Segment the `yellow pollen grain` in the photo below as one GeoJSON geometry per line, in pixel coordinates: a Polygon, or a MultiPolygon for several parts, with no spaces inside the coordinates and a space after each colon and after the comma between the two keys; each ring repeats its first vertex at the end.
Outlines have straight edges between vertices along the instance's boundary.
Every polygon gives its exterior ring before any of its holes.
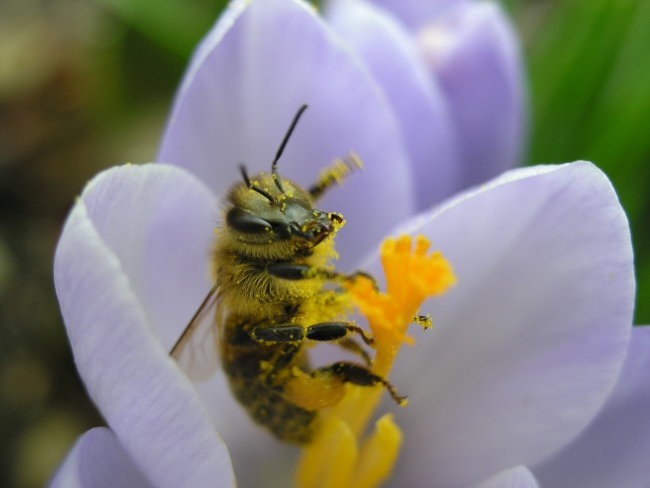
{"type": "MultiPolygon", "coordinates": [[[[296,483],[299,488],[375,488],[388,478],[397,459],[403,434],[389,413],[376,420],[373,432],[364,438],[365,431],[385,390],[383,386],[365,387],[345,383],[341,400],[335,405],[320,411],[320,426],[313,441],[305,448],[296,473],[296,483]]],[[[386,380],[400,348],[405,343],[413,345],[414,341],[407,333],[408,326],[414,322],[426,328],[431,325],[430,318],[416,313],[425,299],[445,293],[456,281],[452,268],[440,252],[429,253],[430,243],[425,237],[404,236],[386,239],[382,244],[380,254],[386,280],[386,293],[378,292],[371,280],[361,276],[346,286],[347,294],[367,320],[374,339],[375,353],[370,370],[386,380]]]]}

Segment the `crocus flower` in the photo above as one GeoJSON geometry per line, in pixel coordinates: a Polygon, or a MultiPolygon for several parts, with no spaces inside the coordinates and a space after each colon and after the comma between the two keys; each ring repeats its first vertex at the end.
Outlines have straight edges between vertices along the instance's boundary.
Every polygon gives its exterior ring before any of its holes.
{"type": "Polygon", "coordinates": [[[350,180],[340,191],[327,196],[323,207],[338,208],[349,219],[367,224],[362,234],[344,230],[337,240],[347,250],[341,261],[344,268],[357,263],[386,232],[409,216],[472,184],[483,182],[520,163],[524,114],[522,72],[517,43],[502,12],[495,3],[459,1],[436,14],[435,1],[421,24],[405,23],[388,11],[361,0],[328,3],[324,12],[327,25],[301,2],[272,0],[267,2],[234,1],[197,49],[178,94],[157,159],[190,170],[220,196],[238,176],[237,162],[245,161],[252,170],[266,170],[291,116],[303,102],[311,106],[295,137],[300,141],[289,146],[282,163],[283,173],[305,184],[314,181],[320,169],[337,157],[356,151],[366,163],[364,177],[350,180]],[[380,190],[389,183],[398,198],[388,201],[380,190]]]}
{"type": "Polygon", "coordinates": [[[636,486],[647,478],[648,426],[645,417],[649,333],[644,328],[631,329],[634,283],[629,226],[610,183],[597,168],[587,162],[513,170],[416,215],[425,203],[416,185],[425,180],[434,192],[439,166],[410,163],[415,150],[404,141],[405,125],[390,102],[391,96],[358,54],[303,4],[289,0],[269,0],[232,4],[197,51],[178,96],[161,148],[160,164],[119,166],[101,173],[88,184],[68,217],[55,256],[55,286],[79,373],[108,426],[90,430],[79,439],[52,480],[52,486],[196,487],[239,486],[289,486],[295,450],[279,444],[252,424],[232,398],[220,372],[192,383],[167,353],[210,286],[208,262],[218,198],[235,179],[238,160],[258,170],[267,168],[292,112],[304,101],[311,105],[280,163],[280,172],[306,186],[333,157],[356,151],[367,169],[330,194],[322,208],[343,212],[348,222],[336,246],[346,263],[378,274],[377,244],[389,233],[425,234],[452,262],[459,282],[447,295],[423,308],[435,318],[436,328],[417,336],[417,347],[399,358],[390,379],[411,399],[408,407],[395,412],[405,440],[391,481],[395,486],[537,487],[536,477],[555,486],[636,486]]]}

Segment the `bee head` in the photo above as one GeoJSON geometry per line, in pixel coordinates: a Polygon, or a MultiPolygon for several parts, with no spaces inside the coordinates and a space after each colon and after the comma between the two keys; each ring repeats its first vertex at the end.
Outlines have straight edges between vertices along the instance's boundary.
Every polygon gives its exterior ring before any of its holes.
{"type": "Polygon", "coordinates": [[[285,243],[296,249],[309,249],[318,245],[342,226],[343,218],[338,214],[325,212],[315,208],[310,194],[294,183],[275,174],[261,173],[250,179],[243,169],[243,183],[236,184],[231,190],[228,201],[231,205],[226,214],[226,224],[231,232],[235,233],[239,241],[251,244],[262,244],[285,243]]]}
{"type": "Polygon", "coordinates": [[[281,177],[277,170],[277,164],[291,135],[307,106],[303,104],[298,110],[282,140],[271,165],[271,173],[262,173],[250,178],[244,166],[240,166],[243,182],[234,185],[229,194],[229,201],[231,205],[226,214],[226,225],[239,242],[255,245],[275,245],[282,255],[299,254],[316,246],[338,230],[344,223],[342,215],[324,212],[315,208],[311,194],[289,180],[281,177]]]}

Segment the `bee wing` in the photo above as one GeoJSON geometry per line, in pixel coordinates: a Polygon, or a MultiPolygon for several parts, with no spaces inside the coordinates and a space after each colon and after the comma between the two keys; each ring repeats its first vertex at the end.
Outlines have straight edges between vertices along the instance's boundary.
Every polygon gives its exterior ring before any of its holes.
{"type": "Polygon", "coordinates": [[[172,348],[170,354],[189,378],[197,381],[206,379],[212,375],[219,366],[218,343],[216,315],[220,303],[218,288],[215,284],[210,290],[172,348]]]}

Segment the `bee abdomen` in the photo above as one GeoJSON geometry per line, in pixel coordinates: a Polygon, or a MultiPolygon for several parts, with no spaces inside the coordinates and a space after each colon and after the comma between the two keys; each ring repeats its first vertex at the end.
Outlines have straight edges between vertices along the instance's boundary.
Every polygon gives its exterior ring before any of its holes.
{"type": "Polygon", "coordinates": [[[313,426],[316,416],[316,412],[308,411],[285,400],[280,393],[270,390],[268,386],[259,383],[247,384],[231,379],[231,388],[235,396],[248,411],[251,417],[259,424],[270,430],[272,434],[282,441],[300,444],[309,442],[313,435],[313,426]]]}
{"type": "Polygon", "coordinates": [[[308,442],[312,437],[316,412],[306,410],[286,400],[281,393],[291,367],[304,361],[300,346],[296,344],[287,344],[272,346],[259,344],[251,339],[249,333],[251,323],[240,318],[239,323],[234,317],[223,335],[222,350],[222,363],[232,391],[236,398],[246,409],[254,421],[270,430],[272,434],[282,441],[300,444],[308,442]]]}

